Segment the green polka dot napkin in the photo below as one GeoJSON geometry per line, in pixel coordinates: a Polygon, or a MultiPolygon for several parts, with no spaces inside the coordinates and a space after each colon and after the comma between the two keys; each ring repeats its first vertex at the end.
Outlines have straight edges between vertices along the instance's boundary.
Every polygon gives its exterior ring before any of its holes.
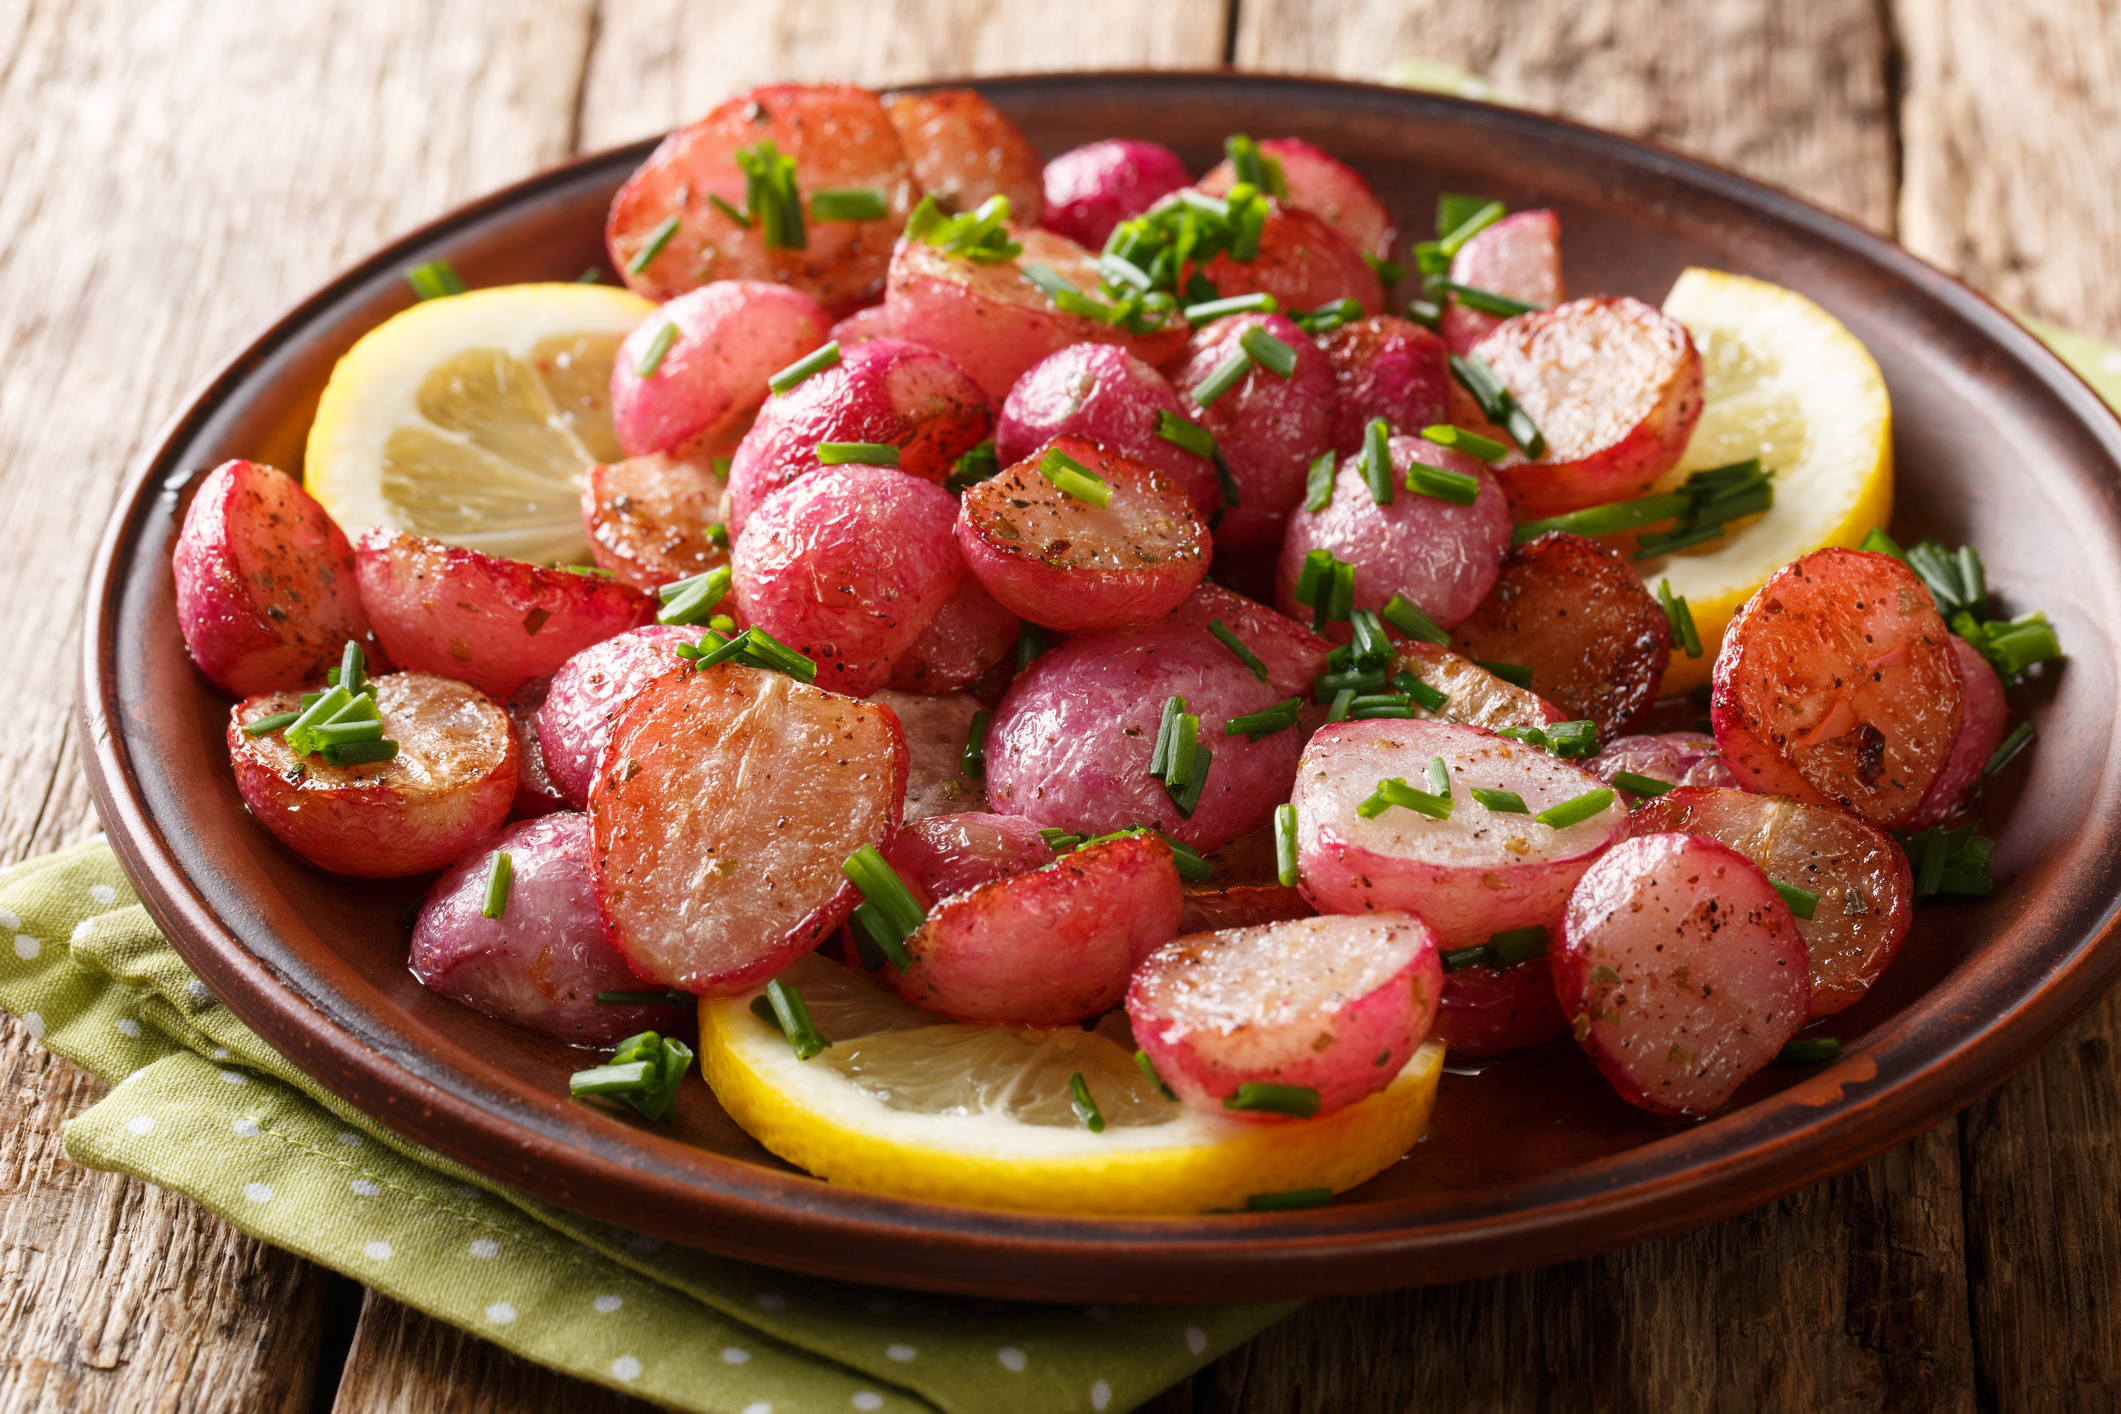
{"type": "Polygon", "coordinates": [[[303,1255],[536,1362],[682,1410],[714,1414],[797,1414],[809,1411],[1126,1411],[1294,1309],[1290,1303],[1236,1307],[1062,1307],[935,1297],[796,1276],[684,1249],[572,1214],[496,1184],[365,1119],[293,1068],[218,1004],[158,932],[100,839],[0,874],[0,1000],[41,1043],[115,1085],[110,1094],[67,1127],[66,1154],[80,1165],[124,1172],[186,1194],[250,1234],[303,1255]]]}

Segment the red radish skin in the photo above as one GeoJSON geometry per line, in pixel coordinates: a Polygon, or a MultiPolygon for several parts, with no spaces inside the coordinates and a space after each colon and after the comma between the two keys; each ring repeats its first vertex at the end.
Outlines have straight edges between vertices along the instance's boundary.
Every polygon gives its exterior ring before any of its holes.
{"type": "Polygon", "coordinates": [[[606,242],[613,264],[633,290],[659,303],[714,281],[755,281],[791,286],[839,317],[872,302],[883,286],[891,245],[918,196],[907,154],[878,96],[850,85],[758,87],[722,103],[702,119],[669,135],[616,193],[606,221],[606,242]],[[746,181],[734,153],[770,139],[782,154],[793,158],[806,214],[806,245],[801,249],[767,248],[756,225],[746,228],[707,200],[712,194],[737,211],[745,204],[746,181]],[[808,216],[808,197],[818,190],[873,189],[885,193],[886,214],[870,221],[820,221],[808,216]],[[668,217],[681,223],[638,274],[631,269],[668,217]]]}
{"type": "Polygon", "coordinates": [[[1013,650],[1021,630],[1021,618],[990,595],[975,575],[968,572],[908,649],[892,661],[889,686],[903,692],[934,694],[958,691],[975,685],[1013,650]]]}
{"type": "Polygon", "coordinates": [[[1743,788],[1811,803],[1840,805],[1892,830],[1912,821],[1949,760],[1962,723],[1965,692],[1956,652],[1926,587],[1905,564],[1887,555],[1828,547],[1778,570],[1741,609],[1727,630],[1712,675],[1711,722],[1726,763],[1743,788]]]}
{"type": "Polygon", "coordinates": [[[1056,856],[1036,825],[1022,818],[979,812],[936,815],[908,822],[882,853],[924,907],[983,885],[1052,865],[1056,856]]]}
{"type": "Polygon", "coordinates": [[[904,473],[880,467],[846,466],[831,475],[808,478],[774,495],[751,519],[732,552],[735,595],[744,620],[818,663],[817,685],[859,698],[888,682],[893,660],[909,650],[953,592],[965,568],[952,531],[958,507],[945,490],[904,473]]]}
{"type": "MultiPolygon", "coordinates": [[[[1395,595],[1404,595],[1442,627],[1451,628],[1472,613],[1491,592],[1509,549],[1511,530],[1508,507],[1495,478],[1479,460],[1415,437],[1389,438],[1392,463],[1393,500],[1379,506],[1354,457],[1342,460],[1328,505],[1316,513],[1299,507],[1288,520],[1276,569],[1276,602],[1285,616],[1310,616],[1311,610],[1295,603],[1294,592],[1306,555],[1320,548],[1355,566],[1353,606],[1374,611],[1382,609],[1395,595]],[[1406,476],[1417,462],[1476,478],[1478,497],[1469,507],[1409,491],[1406,476]]],[[[1336,625],[1336,636],[1346,636],[1346,625],[1336,625]]]]}
{"type": "Polygon", "coordinates": [[[243,733],[242,725],[300,707],[296,692],[254,696],[234,706],[225,735],[238,788],[253,815],[290,850],[329,872],[368,879],[419,875],[443,867],[504,822],[516,797],[519,774],[518,742],[507,714],[474,689],[461,683],[417,671],[371,678],[386,737],[400,743],[393,761],[335,768],[317,757],[297,758],[279,730],[255,737],[243,733]]]}
{"type": "Polygon", "coordinates": [[[1964,807],[1980,784],[1986,764],[2007,735],[2009,710],[2001,681],[1986,657],[1955,634],[1950,641],[1964,686],[1961,726],[1948,759],[1907,827],[1918,830],[1942,823],[1964,807]]]}
{"type": "Polygon", "coordinates": [[[761,503],[775,492],[823,469],[816,453],[820,442],[871,443],[896,447],[898,471],[939,485],[953,472],[956,459],[992,434],[995,408],[984,392],[947,355],[898,339],[879,339],[843,350],[839,364],[810,376],[787,392],[770,398],[735,453],[729,472],[730,535],[738,535],[761,503]]]}
{"type": "Polygon", "coordinates": [[[1448,369],[1448,348],[1439,336],[1407,320],[1381,314],[1353,322],[1314,339],[1333,366],[1337,407],[1331,446],[1344,457],[1360,453],[1367,425],[1381,417],[1395,435],[1416,436],[1425,427],[1448,421],[1451,381],[1448,369]]]}
{"type": "Polygon", "coordinates": [[[1333,645],[1300,623],[1234,591],[1206,580],[1171,614],[1169,622],[1203,628],[1218,620],[1259,658],[1268,671],[1268,681],[1277,701],[1296,695],[1310,698],[1315,678],[1326,670],[1326,659],[1333,645]]]}
{"type": "MultiPolygon", "coordinates": [[[[1543,308],[1552,308],[1566,300],[1561,264],[1560,223],[1552,210],[1538,209],[1513,213],[1475,235],[1453,258],[1449,278],[1457,283],[1543,308]]],[[[1468,307],[1454,296],[1446,305],[1441,329],[1451,351],[1465,353],[1474,348],[1503,322],[1503,318],[1468,307]]]]}
{"type": "Polygon", "coordinates": [[[1070,150],[1046,164],[1041,175],[1045,202],[1044,227],[1093,250],[1101,248],[1119,222],[1142,214],[1164,196],[1191,183],[1191,174],[1177,154],[1159,144],[1135,139],[1108,139],[1070,150]]]}
{"type": "Polygon", "coordinates": [[[887,307],[880,303],[857,310],[837,321],[830,330],[830,341],[838,343],[844,351],[873,340],[894,337],[887,307]]]}
{"type": "Polygon", "coordinates": [[[1615,787],[1631,805],[1636,796],[1614,782],[1617,775],[1627,773],[1680,786],[1736,787],[1737,782],[1723,761],[1713,737],[1702,733],[1681,732],[1661,734],[1624,736],[1610,740],[1586,763],[1587,769],[1615,787]]]}
{"type": "Polygon", "coordinates": [[[1443,974],[1441,1004],[1432,1035],[1446,1044],[1448,1058],[1454,1061],[1481,1060],[1542,1044],[1569,1028],[1555,993],[1550,962],[1544,956],[1505,968],[1467,967],[1443,974]]]}
{"type": "Polygon", "coordinates": [[[704,463],[658,455],[593,467],[585,480],[582,498],[585,526],[597,566],[611,571],[620,582],[644,591],[707,571],[727,562],[729,551],[712,536],[712,527],[727,521],[723,505],[728,483],[704,463]]]}
{"type": "Polygon", "coordinates": [[[1819,895],[1812,919],[1795,918],[1795,925],[1809,952],[1812,1018],[1842,1010],[1859,1000],[1895,957],[1910,927],[1914,878],[1907,855],[1885,831],[1843,810],[1756,795],[1732,788],[1686,787],[1642,804],[1629,818],[1630,835],[1675,832],[1712,837],[1749,858],[1769,876],[1819,895]]]}
{"type": "Polygon", "coordinates": [[[1140,629],[1080,635],[1045,655],[1015,680],[992,721],[986,743],[987,782],[993,810],[1026,817],[1038,825],[1094,836],[1132,824],[1149,825],[1198,850],[1209,853],[1270,822],[1274,806],[1287,799],[1299,746],[1294,731],[1277,732],[1256,742],[1223,731],[1228,719],[1266,709],[1278,700],[1270,686],[1260,682],[1217,640],[1198,628],[1169,624],[1140,629]],[[1191,819],[1180,817],[1161,781],[1147,773],[1165,701],[1179,695],[1200,719],[1200,740],[1214,753],[1204,793],[1191,819]]]}
{"type": "Polygon", "coordinates": [[[1090,251],[1049,230],[1011,226],[1009,235],[1024,247],[1017,259],[985,265],[950,255],[924,242],[901,240],[893,253],[886,305],[895,336],[947,353],[998,403],[1027,369],[1044,357],[1072,344],[1093,342],[1117,344],[1153,365],[1161,365],[1186,341],[1186,322],[1175,318],[1153,333],[1134,334],[1096,318],[1062,311],[1038,288],[1022,277],[1024,265],[1044,264],[1079,290],[1096,288],[1103,279],[1090,251]]]}
{"type": "MultiPolygon", "coordinates": [[[[1319,147],[1297,138],[1271,138],[1258,142],[1261,153],[1279,163],[1288,206],[1317,216],[1347,239],[1357,250],[1384,260],[1392,259],[1398,230],[1366,178],[1319,147]]],[[[1234,167],[1227,159],[1205,174],[1198,185],[1201,190],[1221,197],[1237,183],[1234,167]]]]}
{"type": "Polygon", "coordinates": [[[600,754],[608,743],[615,720],[636,691],[654,679],[682,665],[675,648],[700,640],[700,629],[650,624],[596,644],[571,657],[554,675],[547,693],[535,716],[542,763],[565,802],[576,811],[585,808],[600,754]]]}
{"type": "Polygon", "coordinates": [[[1579,1043],[1624,1100],[1654,1113],[1703,1117],[1721,1107],[1743,1081],[1767,1065],[1806,1022],[1811,1012],[1806,949],[1788,909],[1762,872],[1741,854],[1708,837],[1666,833],[1636,837],[1617,845],[1589,869],[1569,900],[1561,949],[1552,958],[1556,990],[1579,1043]]]}
{"type": "Polygon", "coordinates": [[[1038,154],[1021,131],[974,89],[959,88],[888,94],[884,106],[912,165],[915,182],[952,212],[970,212],[996,194],[1009,199],[1012,219],[1026,225],[1038,225],[1043,213],[1043,170],[1038,154]]]}
{"type": "Polygon", "coordinates": [[[590,794],[592,867],[610,938],[642,980],[707,995],[734,995],[775,975],[843,924],[860,898],[840,867],[861,845],[883,846],[900,826],[908,758],[896,717],[882,708],[797,682],[784,675],[726,663],[705,670],[681,669],[656,679],[635,695],[618,721],[590,794]]]}
{"type": "Polygon", "coordinates": [[[1273,294],[1282,309],[1301,312],[1353,298],[1367,316],[1383,312],[1384,292],[1378,277],[1357,247],[1320,216],[1271,200],[1254,261],[1238,261],[1224,253],[1199,269],[1224,297],[1255,293],[1273,294]]]}
{"type": "Polygon", "coordinates": [[[983,782],[964,773],[963,758],[973,716],[983,708],[979,700],[965,693],[917,695],[884,688],[870,697],[871,703],[890,709],[900,724],[909,757],[903,819],[909,822],[937,815],[986,811],[987,799],[983,782]]]}
{"type": "Polygon", "coordinates": [[[644,1029],[686,1035],[692,1029],[692,1006],[610,1006],[597,1001],[599,991],[639,991],[640,982],[605,937],[589,864],[589,825],[586,816],[569,811],[512,825],[454,863],[431,887],[414,927],[408,960],[411,971],[425,985],[482,1013],[572,1045],[602,1049],[644,1029]],[[483,916],[489,871],[499,851],[510,856],[511,882],[502,918],[483,916]]]}
{"type": "Polygon", "coordinates": [[[1600,296],[1506,320],[1474,349],[1518,400],[1546,440],[1540,460],[1505,459],[1496,469],[1517,520],[1535,519],[1641,495],[1678,463],[1703,407],[1703,375],[1700,357],[1685,327],[1652,306],[1629,297],[1600,296]]]}
{"type": "Polygon", "coordinates": [[[1645,715],[1653,704],[1670,656],[1670,628],[1663,609],[1628,562],[1615,551],[1595,541],[1562,532],[1551,532],[1509,550],[1486,597],[1455,626],[1452,648],[1472,661],[1510,663],[1531,669],[1531,689],[1560,707],[1571,719],[1596,721],[1602,736],[1625,732],[1645,715]]]}
{"type": "Polygon", "coordinates": [[[297,480],[263,464],[241,460],[224,463],[203,478],[185,514],[173,556],[177,617],[188,650],[202,673],[222,691],[238,696],[300,687],[321,679],[327,666],[337,662],[348,640],[372,646],[368,617],[358,592],[352,549],[340,530],[297,480]]]}
{"type": "Polygon", "coordinates": [[[569,802],[550,772],[536,726],[536,716],[543,703],[517,700],[505,708],[516,740],[518,755],[518,786],[509,814],[510,821],[533,819],[568,808],[569,802]]]}
{"type": "Polygon", "coordinates": [[[1545,752],[1471,727],[1415,721],[1369,720],[1328,725],[1315,733],[1299,761],[1295,793],[1301,884],[1321,912],[1350,914],[1405,910],[1426,919],[1446,950],[1485,943],[1495,932],[1557,922],[1572,888],[1590,865],[1624,830],[1627,812],[1617,799],[1588,819],[1559,829],[1535,822],[1536,813],[1602,787],[1592,775],[1545,752]],[[1384,779],[1398,778],[1426,792],[1426,767],[1433,756],[1444,759],[1455,805],[1449,820],[1437,820],[1398,806],[1365,820],[1357,810],[1384,779]],[[1528,814],[1491,812],[1468,793],[1472,786],[1517,793],[1527,806],[1528,814]]]}
{"type": "Polygon", "coordinates": [[[1212,540],[1183,488],[1163,475],[1079,437],[1062,436],[1032,456],[965,491],[958,505],[956,538],[967,566],[997,601],[1021,617],[1068,633],[1160,619],[1182,603],[1207,572],[1212,540]],[[1065,493],[1037,471],[1047,450],[1061,452],[1104,480],[1112,490],[1109,503],[1101,507],[1065,493]]]}
{"type": "Polygon", "coordinates": [[[1510,684],[1447,649],[1425,641],[1403,641],[1399,646],[1399,668],[1447,695],[1445,703],[1433,711],[1416,703],[1413,708],[1418,719],[1452,723],[1498,731],[1506,727],[1540,727],[1568,720],[1566,713],[1537,694],[1510,684]]]}
{"type": "Polygon", "coordinates": [[[1168,845],[1152,837],[1137,836],[1087,845],[1044,868],[996,880],[944,899],[905,943],[911,966],[884,968],[884,977],[907,1001],[959,1021],[1045,1027],[1068,1025],[1109,1011],[1126,995],[1129,977],[1148,955],[1175,937],[1181,908],[1179,880],[1168,845]]]}
{"type": "Polygon", "coordinates": [[[1159,413],[1186,420],[1186,410],[1160,372],[1115,345],[1078,343],[1049,356],[1028,370],[1009,393],[996,430],[996,450],[1003,465],[1019,462],[1059,435],[1078,435],[1164,474],[1187,490],[1200,517],[1211,521],[1223,502],[1214,462],[1158,435],[1159,413]]]}
{"type": "Polygon", "coordinates": [[[781,285],[726,279],[676,297],[646,317],[623,342],[613,367],[611,389],[614,432],[629,458],[667,453],[704,459],[738,437],[769,394],[768,378],[826,342],[830,321],[812,298],[781,285]],[[677,332],[647,376],[639,370],[669,325],[677,332]]]}
{"type": "Polygon", "coordinates": [[[1334,375],[1331,363],[1292,321],[1280,315],[1244,314],[1217,319],[1194,333],[1181,358],[1171,365],[1171,382],[1191,417],[1214,435],[1240,496],[1215,527],[1218,540],[1227,550],[1277,544],[1287,515],[1302,501],[1310,462],[1330,446],[1335,408],[1334,375]],[[1226,359],[1241,351],[1241,338],[1257,327],[1296,351],[1295,369],[1287,380],[1255,364],[1238,383],[1203,410],[1192,395],[1226,359]]]}
{"type": "Polygon", "coordinates": [[[527,684],[547,678],[579,650],[655,619],[657,599],[616,580],[513,561],[377,525],[363,535],[354,553],[360,586],[375,632],[390,660],[401,667],[456,678],[499,700],[508,700],[527,684]]]}
{"type": "Polygon", "coordinates": [[[1387,1086],[1430,1033],[1443,983],[1435,935],[1424,921],[1410,914],[1382,912],[1360,917],[1320,917],[1183,937],[1157,952],[1137,972],[1127,994],[1127,1014],[1134,1035],[1162,1079],[1182,1100],[1197,1107],[1272,1123],[1280,1116],[1222,1109],[1245,1082],[1297,1086],[1318,1091],[1320,1114],[1339,1109],[1387,1086]]]}

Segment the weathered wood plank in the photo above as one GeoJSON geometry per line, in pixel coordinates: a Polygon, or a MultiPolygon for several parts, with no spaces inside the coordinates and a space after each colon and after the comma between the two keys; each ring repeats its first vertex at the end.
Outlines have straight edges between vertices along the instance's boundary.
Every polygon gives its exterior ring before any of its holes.
{"type": "Polygon", "coordinates": [[[1729,0],[1716,4],[1671,4],[1661,0],[1508,0],[1472,5],[1445,0],[1244,0],[1234,49],[1238,66],[1380,80],[1394,63],[1441,61],[1481,77],[1538,108],[1697,152],[1885,231],[1893,229],[1895,184],[1893,119],[1886,79],[1887,39],[1874,0],[1729,0]]]}
{"type": "Polygon", "coordinates": [[[371,1291],[366,1294],[354,1342],[338,1387],[332,1414],[572,1414],[649,1414],[655,1406],[524,1361],[488,1342],[371,1291]]]}
{"type": "Polygon", "coordinates": [[[2110,274],[2121,261],[2121,133],[2121,11],[2106,0],[2022,0],[2003,6],[1957,0],[1894,0],[1893,10],[1904,55],[1904,183],[1898,203],[1903,241],[1910,247],[2007,304],[2110,338],[2121,337],[2121,290],[2110,274]]]}
{"type": "Polygon", "coordinates": [[[1222,62],[1230,7],[1222,0],[1084,0],[1062,5],[961,0],[884,0],[856,5],[827,0],[789,0],[773,5],[696,6],[680,0],[607,0],[600,13],[597,40],[583,91],[580,142],[587,151],[654,134],[699,116],[720,101],[748,87],[770,81],[832,81],[884,85],[940,76],[1076,69],[1213,66],[1222,62]]]}

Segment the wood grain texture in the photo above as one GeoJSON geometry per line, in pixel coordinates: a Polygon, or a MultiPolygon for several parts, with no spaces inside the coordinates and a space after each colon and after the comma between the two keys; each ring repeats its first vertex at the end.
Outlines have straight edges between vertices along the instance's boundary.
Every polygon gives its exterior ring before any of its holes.
{"type": "Polygon", "coordinates": [[[492,1343],[445,1324],[370,1290],[366,1295],[354,1341],[331,1408],[332,1414],[553,1414],[649,1414],[655,1406],[521,1360],[492,1343]]]}
{"type": "Polygon", "coordinates": [[[699,5],[680,0],[605,0],[582,98],[581,146],[590,151],[661,132],[694,119],[746,87],[770,81],[847,82],[879,86],[941,76],[1078,69],[1214,67],[1224,58],[1229,9],[1224,0],[1076,0],[1063,4],[982,0],[786,0],[770,5],[699,5]]]}
{"type": "Polygon", "coordinates": [[[1239,67],[1381,80],[1394,64],[1436,60],[1469,72],[1537,108],[1696,152],[1888,233],[1894,217],[1894,136],[1886,77],[1887,39],[1873,0],[1725,0],[1677,5],[1661,0],[1501,0],[1478,5],[1445,0],[1244,0],[1234,48],[1239,67]]]}
{"type": "Polygon", "coordinates": [[[1894,0],[1893,11],[1904,56],[1904,183],[1898,199],[1902,238],[1912,251],[1944,266],[2004,303],[2109,338],[2121,338],[2121,285],[2111,277],[2121,257],[2121,10],[2107,0],[2017,0],[2002,6],[1962,0],[1894,0]]]}

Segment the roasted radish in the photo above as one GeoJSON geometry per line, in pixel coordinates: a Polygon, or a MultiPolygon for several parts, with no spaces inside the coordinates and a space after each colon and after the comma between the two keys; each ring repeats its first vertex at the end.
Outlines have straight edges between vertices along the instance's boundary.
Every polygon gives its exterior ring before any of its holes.
{"type": "Polygon", "coordinates": [[[1266,606],[1205,579],[1171,614],[1169,622],[1207,629],[1211,623],[1219,622],[1264,663],[1276,701],[1292,696],[1310,696],[1316,678],[1326,670],[1326,658],[1333,645],[1298,622],[1266,606]]]}
{"type": "MultiPolygon", "coordinates": [[[[1297,138],[1271,138],[1257,142],[1258,153],[1272,167],[1287,206],[1313,214],[1344,236],[1357,250],[1387,261],[1392,258],[1398,233],[1386,209],[1366,179],[1351,168],[1314,145],[1297,138]]],[[[1225,160],[1202,177],[1198,188],[1213,195],[1225,195],[1238,181],[1232,162],[1225,160]]]]}
{"type": "Polygon", "coordinates": [[[936,815],[986,811],[987,800],[982,780],[966,773],[966,753],[975,718],[983,709],[980,701],[964,693],[920,695],[885,688],[869,697],[873,704],[889,708],[900,723],[909,762],[903,816],[908,822],[936,815]]]}
{"type": "Polygon", "coordinates": [[[1458,1061],[1479,1060],[1544,1043],[1567,1028],[1568,1022],[1557,1001],[1549,959],[1540,957],[1506,966],[1469,965],[1444,973],[1441,1002],[1432,1035],[1446,1044],[1448,1057],[1458,1061]]]}
{"type": "Polygon", "coordinates": [[[934,815],[908,822],[881,852],[923,907],[980,886],[1053,864],[1055,853],[1037,826],[1020,817],[973,812],[934,815]]]}
{"type": "MultiPolygon", "coordinates": [[[[1540,308],[1551,308],[1563,302],[1559,218],[1549,209],[1515,212],[1474,235],[1452,259],[1450,281],[1540,308]]],[[[1463,353],[1473,349],[1503,321],[1500,316],[1472,308],[1454,295],[1443,312],[1442,333],[1453,351],[1463,353]]]]}
{"type": "Polygon", "coordinates": [[[610,739],[613,723],[633,694],[650,681],[682,665],[676,647],[697,642],[702,635],[697,629],[651,624],[597,643],[570,658],[555,673],[536,718],[543,765],[566,802],[577,811],[586,806],[598,759],[610,739]]]}
{"type": "Polygon", "coordinates": [[[596,563],[624,583],[643,591],[708,571],[728,561],[723,503],[728,483],[701,462],[656,455],[592,467],[585,482],[582,499],[585,526],[596,563]]]}
{"type": "Polygon", "coordinates": [[[889,94],[884,99],[885,109],[910,160],[917,184],[950,212],[970,212],[995,194],[1009,198],[1013,219],[1029,226],[1039,223],[1043,210],[1043,170],[1037,152],[1016,126],[975,90],[960,88],[889,94]]]}
{"type": "Polygon", "coordinates": [[[1018,640],[1022,622],[1018,615],[994,599],[974,575],[966,573],[911,646],[892,661],[889,687],[910,693],[948,693],[973,686],[1007,656],[1018,640]]]}
{"type": "Polygon", "coordinates": [[[1701,733],[1681,732],[1652,735],[1625,736],[1609,740],[1585,767],[1622,792],[1624,798],[1631,802],[1645,791],[1630,788],[1623,776],[1634,776],[1640,781],[1662,782],[1665,786],[1700,786],[1733,787],[1738,784],[1722,760],[1714,738],[1701,733]]]}
{"type": "Polygon", "coordinates": [[[614,431],[629,457],[664,453],[701,459],[729,453],[769,394],[768,378],[826,342],[830,320],[810,297],[778,284],[723,279],[672,299],[652,313],[626,338],[613,367],[611,390],[614,431]]]}
{"type": "Polygon", "coordinates": [[[1023,460],[1058,435],[1076,435],[1165,474],[1186,489],[1203,520],[1211,520],[1223,504],[1216,468],[1208,456],[1188,448],[1186,442],[1199,435],[1185,420],[1185,410],[1168,382],[1153,368],[1115,345],[1078,343],[1049,356],[1028,370],[1009,393],[996,430],[996,451],[1004,466],[1023,460]]]}
{"type": "Polygon", "coordinates": [[[1271,201],[1254,259],[1240,260],[1225,252],[1202,266],[1199,273],[1225,297],[1255,293],[1272,294],[1284,310],[1308,311],[1345,299],[1354,299],[1366,315],[1382,312],[1384,290],[1361,250],[1317,214],[1271,201]]]}
{"type": "Polygon", "coordinates": [[[1399,669],[1445,697],[1444,703],[1431,707],[1417,697],[1412,706],[1417,718],[1500,731],[1507,727],[1537,728],[1568,720],[1566,714],[1537,694],[1507,682],[1472,662],[1427,641],[1406,641],[1399,644],[1399,669]]]}
{"type": "Polygon", "coordinates": [[[2008,708],[2001,681],[1984,655],[1954,634],[1951,644],[1964,687],[1961,724],[1948,760],[1925,795],[1908,828],[1920,830],[1940,823],[1958,812],[1981,781],[1985,767],[2005,737],[2008,726],[2008,708]]]}
{"type": "Polygon", "coordinates": [[[518,786],[509,814],[509,820],[527,820],[569,808],[570,802],[550,771],[537,730],[536,718],[543,701],[519,700],[505,707],[516,740],[518,756],[518,786]]]}
{"type": "Polygon", "coordinates": [[[1246,314],[1221,318],[1195,332],[1182,357],[1171,365],[1172,384],[1195,419],[1213,435],[1239,494],[1216,527],[1217,540],[1230,549],[1276,543],[1286,517],[1303,498],[1309,465],[1331,442],[1334,414],[1334,377],[1331,362],[1293,322],[1280,315],[1246,314]],[[1236,382],[1217,395],[1218,372],[1233,360],[1249,357],[1242,340],[1264,336],[1293,352],[1293,367],[1286,377],[1255,361],[1236,382]]]}
{"type": "Polygon", "coordinates": [[[1344,457],[1360,453],[1367,426],[1374,419],[1383,418],[1395,435],[1416,436],[1425,427],[1447,421],[1451,383],[1447,363],[1448,349],[1437,335],[1404,319],[1382,314],[1345,324],[1315,339],[1333,367],[1337,405],[1331,444],[1344,457]]]}
{"type": "Polygon", "coordinates": [[[1100,249],[1118,223],[1142,214],[1164,196],[1189,184],[1193,178],[1181,159],[1168,148],[1142,139],[1108,139],[1070,150],[1046,164],[1042,174],[1044,198],[1043,225],[1089,249],[1100,249]]]}

